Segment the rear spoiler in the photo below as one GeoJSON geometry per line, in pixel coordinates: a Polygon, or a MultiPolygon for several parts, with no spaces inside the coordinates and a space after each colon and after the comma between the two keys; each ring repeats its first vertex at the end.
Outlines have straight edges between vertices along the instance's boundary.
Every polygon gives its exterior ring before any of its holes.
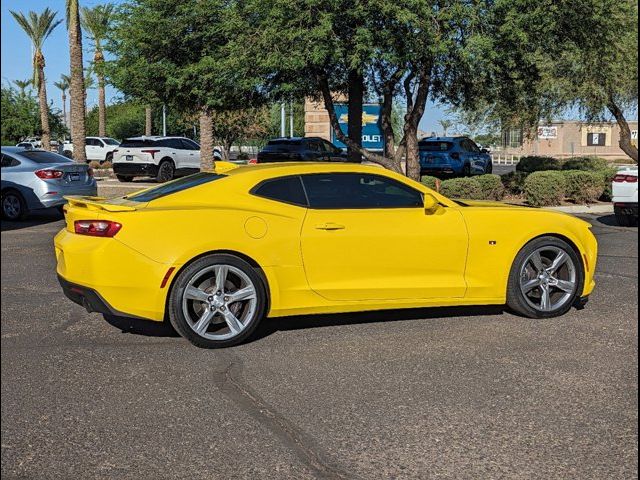
{"type": "Polygon", "coordinates": [[[239,166],[231,162],[223,161],[215,161],[213,165],[213,169],[215,173],[221,173],[229,171],[234,169],[239,168],[239,166]]]}
{"type": "Polygon", "coordinates": [[[85,208],[90,210],[99,211],[101,210],[111,212],[124,212],[137,211],[136,207],[129,205],[117,204],[106,202],[106,197],[78,196],[65,196],[64,198],[66,199],[71,207],[85,208]]]}

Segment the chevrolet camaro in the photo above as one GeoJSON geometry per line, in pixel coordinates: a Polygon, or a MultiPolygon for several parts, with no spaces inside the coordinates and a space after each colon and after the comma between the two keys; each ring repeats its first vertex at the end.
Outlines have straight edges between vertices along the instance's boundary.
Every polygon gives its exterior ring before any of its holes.
{"type": "Polygon", "coordinates": [[[598,246],[587,222],[558,212],[488,202],[451,200],[406,177],[377,167],[351,164],[285,163],[238,167],[219,162],[215,171],[200,173],[119,198],[71,197],[65,209],[66,227],[54,237],[58,277],[66,296],[90,310],[104,314],[170,322],[178,333],[197,346],[210,348],[230,346],[246,340],[264,317],[456,305],[506,305],[518,314],[533,318],[556,317],[584,304],[593,288],[598,246]]]}

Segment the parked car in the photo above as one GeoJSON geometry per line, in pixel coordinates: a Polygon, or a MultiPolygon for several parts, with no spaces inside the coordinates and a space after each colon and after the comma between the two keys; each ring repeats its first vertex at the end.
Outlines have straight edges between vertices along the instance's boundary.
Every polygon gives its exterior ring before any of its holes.
{"type": "Polygon", "coordinates": [[[426,175],[446,175],[467,176],[491,173],[493,169],[491,157],[486,149],[481,149],[470,139],[466,137],[430,137],[422,139],[419,143],[419,151],[421,174],[426,175]]]}
{"type": "Polygon", "coordinates": [[[42,148],[42,142],[40,137],[29,137],[24,139],[23,139],[21,143],[27,143],[31,144],[34,148],[42,148]]]}
{"type": "Polygon", "coordinates": [[[10,220],[17,220],[23,218],[29,211],[53,207],[60,207],[66,203],[64,196],[69,195],[76,195],[97,196],[97,185],[91,168],[86,165],[79,164],[59,154],[38,149],[28,149],[13,147],[1,147],[1,201],[3,217],[10,220]]]}
{"type": "MultiPolygon", "coordinates": [[[[117,149],[120,144],[117,140],[109,137],[86,137],[85,141],[86,143],[85,147],[87,162],[96,161],[100,163],[108,162],[113,160],[113,152],[117,149]]],[[[72,158],[74,148],[72,141],[65,141],[59,148],[60,153],[69,158],[72,158]]]]}
{"type": "Polygon", "coordinates": [[[144,176],[155,177],[158,182],[165,182],[177,177],[192,174],[200,171],[200,147],[198,143],[185,137],[163,137],[159,136],[149,137],[142,136],[127,139],[114,151],[113,164],[114,173],[121,182],[131,182],[135,177],[144,176]]]}
{"type": "Polygon", "coordinates": [[[620,168],[612,183],[612,201],[614,205],[614,211],[616,219],[619,225],[624,226],[638,226],[638,166],[630,166],[620,168]]]}
{"type": "Polygon", "coordinates": [[[288,137],[270,140],[264,148],[257,154],[257,163],[263,163],[301,161],[334,162],[347,162],[347,154],[341,149],[324,139],[317,137],[288,137]]]}
{"type": "Polygon", "coordinates": [[[36,148],[32,143],[26,142],[21,142],[17,144],[16,147],[19,148],[26,150],[32,150],[36,148]]]}
{"type": "Polygon", "coordinates": [[[458,305],[504,305],[529,318],[549,318],[565,314],[574,306],[582,307],[594,288],[598,244],[587,222],[559,212],[478,201],[455,202],[404,176],[385,169],[350,163],[281,163],[239,167],[227,162],[217,162],[215,172],[204,172],[115,199],[72,198],[65,214],[66,226],[55,238],[58,277],[65,295],[88,310],[114,316],[139,317],[161,322],[167,318],[179,333],[197,346],[210,348],[231,346],[248,338],[264,317],[458,305]]]}

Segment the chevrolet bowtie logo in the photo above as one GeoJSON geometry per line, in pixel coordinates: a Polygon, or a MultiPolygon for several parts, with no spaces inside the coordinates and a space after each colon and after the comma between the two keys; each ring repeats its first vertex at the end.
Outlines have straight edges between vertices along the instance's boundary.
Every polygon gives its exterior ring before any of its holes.
{"type": "MultiPolygon", "coordinates": [[[[362,126],[365,126],[369,124],[375,124],[378,122],[379,116],[373,114],[363,113],[362,118],[362,126]]],[[[348,123],[348,114],[345,113],[340,116],[339,121],[342,123],[348,123]]]]}

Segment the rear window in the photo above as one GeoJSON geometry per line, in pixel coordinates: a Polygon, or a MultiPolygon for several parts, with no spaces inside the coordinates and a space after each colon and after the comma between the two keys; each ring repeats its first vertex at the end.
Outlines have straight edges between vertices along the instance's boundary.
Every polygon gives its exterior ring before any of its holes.
{"type": "Polygon", "coordinates": [[[61,155],[51,152],[39,150],[28,151],[20,152],[20,155],[36,163],[43,164],[73,163],[73,161],[61,155]]]}
{"type": "Polygon", "coordinates": [[[263,151],[268,152],[281,152],[286,151],[295,150],[299,149],[302,145],[302,140],[288,140],[284,139],[282,140],[275,140],[269,141],[267,145],[264,147],[263,151]]]}
{"type": "Polygon", "coordinates": [[[176,193],[201,185],[223,178],[227,175],[222,175],[205,172],[202,172],[175,180],[171,182],[150,189],[137,194],[125,197],[129,200],[140,202],[147,202],[176,193]]]}
{"type": "Polygon", "coordinates": [[[420,142],[419,146],[421,150],[426,151],[448,151],[452,149],[454,143],[448,142],[427,141],[429,142],[420,142]]]}
{"type": "Polygon", "coordinates": [[[157,142],[154,140],[145,140],[127,139],[120,144],[120,147],[125,148],[140,148],[151,147],[156,146],[157,142]]]}

